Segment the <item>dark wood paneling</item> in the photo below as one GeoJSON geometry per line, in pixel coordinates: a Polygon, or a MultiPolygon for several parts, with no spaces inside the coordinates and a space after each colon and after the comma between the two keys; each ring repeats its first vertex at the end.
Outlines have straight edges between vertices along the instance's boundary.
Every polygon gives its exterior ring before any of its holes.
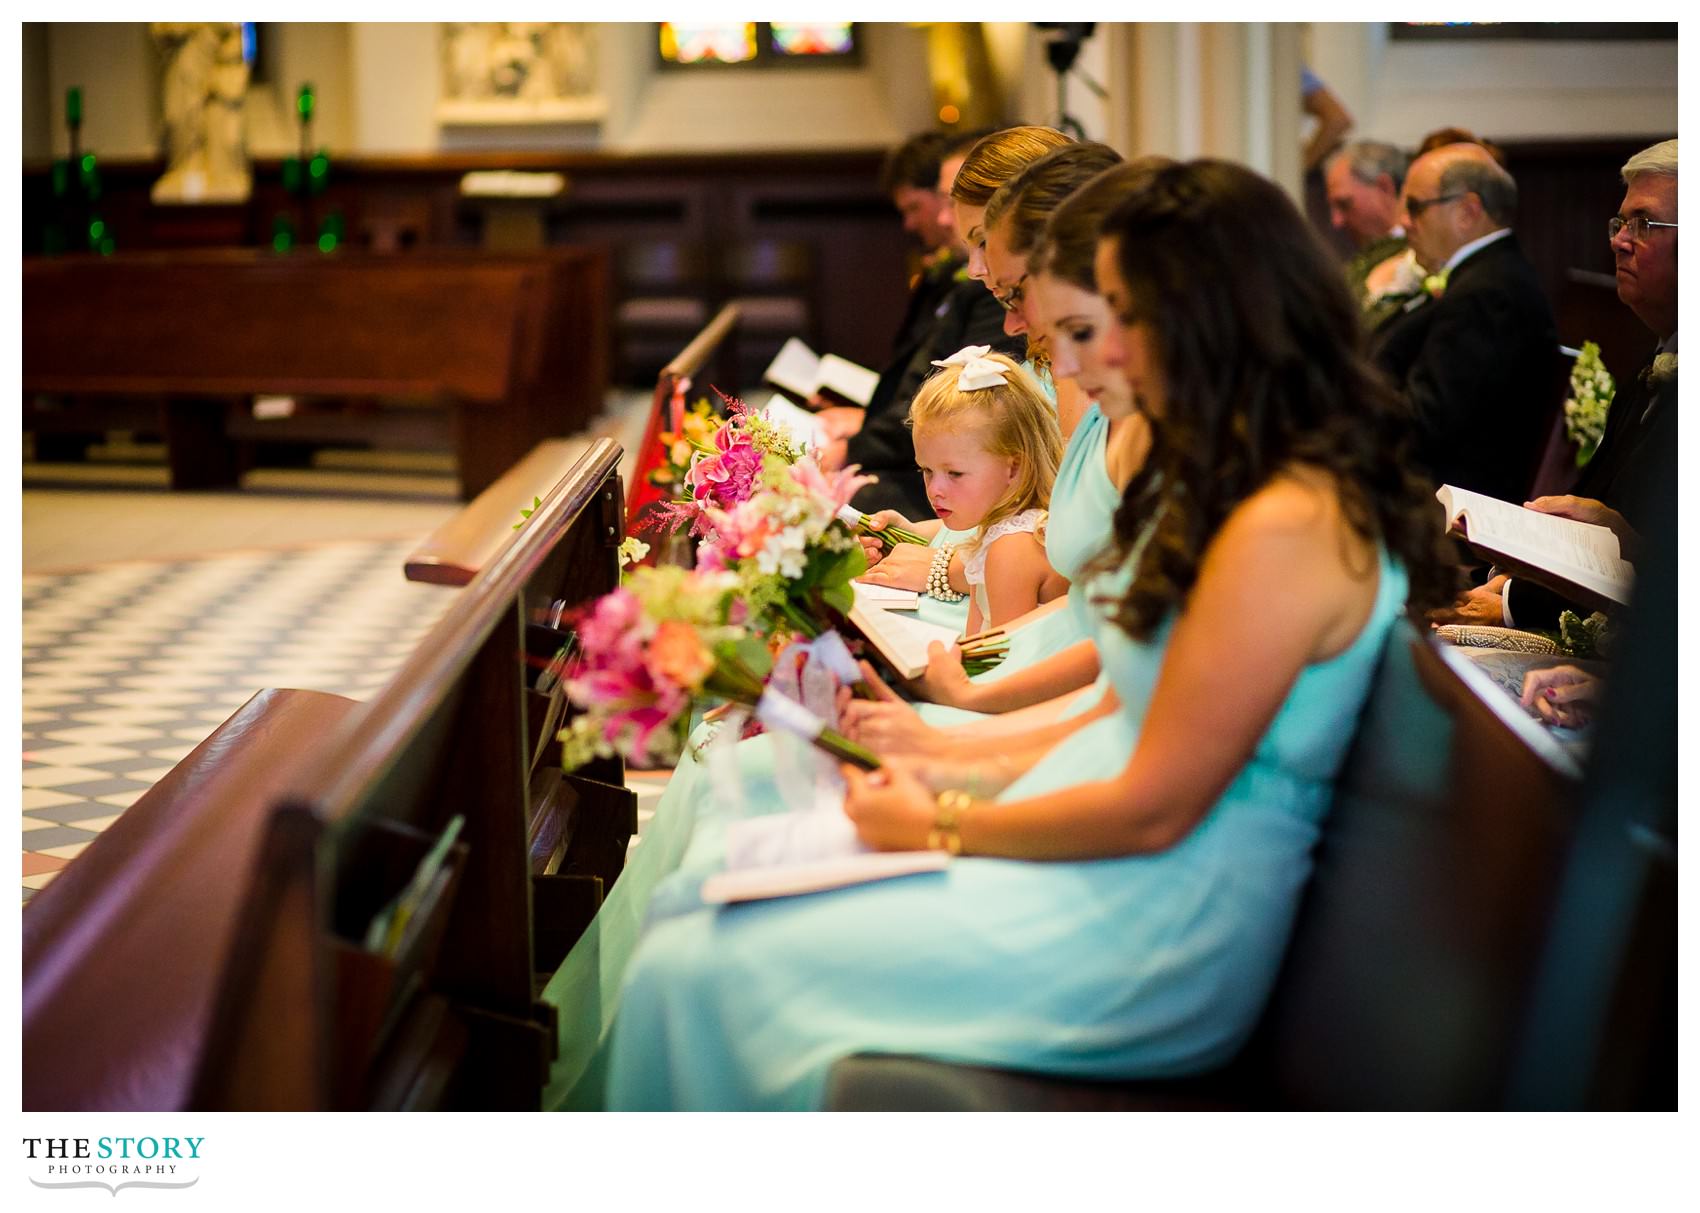
{"type": "MultiPolygon", "coordinates": [[[[254,193],[245,208],[219,208],[218,225],[202,227],[219,241],[267,246],[278,215],[293,216],[299,245],[310,245],[324,216],[334,210],[344,217],[346,247],[384,252],[476,245],[480,241],[484,210],[459,198],[459,179],[470,170],[501,169],[561,172],[569,180],[566,195],[544,207],[548,243],[604,246],[614,253],[633,241],[672,241],[704,250],[710,272],[693,290],[708,315],[736,293],[719,268],[722,253],[734,245],[756,240],[796,242],[807,248],[815,277],[807,292],[811,335],[823,348],[875,367],[887,361],[892,326],[903,308],[910,242],[877,183],[879,152],[854,152],[645,156],[589,154],[489,153],[334,159],[326,191],[312,202],[310,216],[283,192],[279,160],[256,160],[254,193]]],[[[195,244],[194,208],[156,208],[147,193],[164,166],[156,161],[103,161],[100,211],[123,252],[195,244]]],[[[38,252],[52,205],[48,165],[31,163],[23,168],[23,248],[38,252]]],[[[754,346],[740,362],[754,363],[754,346]]],[[[678,349],[677,340],[657,348],[678,349]]]]}

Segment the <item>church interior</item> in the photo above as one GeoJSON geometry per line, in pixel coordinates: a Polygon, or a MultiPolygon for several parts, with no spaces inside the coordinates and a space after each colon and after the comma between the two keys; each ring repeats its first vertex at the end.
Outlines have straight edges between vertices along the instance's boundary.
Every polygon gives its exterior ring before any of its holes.
{"type": "Polygon", "coordinates": [[[22,25],[21,324],[22,1105],[26,1112],[289,1110],[1676,1110],[1676,23],[112,22],[22,25]]]}

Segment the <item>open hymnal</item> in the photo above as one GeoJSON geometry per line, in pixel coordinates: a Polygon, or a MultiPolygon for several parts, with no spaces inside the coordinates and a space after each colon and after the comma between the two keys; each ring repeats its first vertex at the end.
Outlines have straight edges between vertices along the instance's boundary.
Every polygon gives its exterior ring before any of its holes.
{"type": "Polygon", "coordinates": [[[890,878],[940,870],[949,864],[949,855],[942,851],[879,852],[868,850],[857,837],[853,826],[837,805],[755,817],[730,824],[725,833],[726,868],[705,881],[700,892],[704,903],[717,904],[804,894],[890,878]]]}
{"type": "Polygon", "coordinates": [[[824,425],[818,417],[779,394],[772,394],[761,410],[771,423],[783,429],[805,448],[813,449],[826,445],[827,440],[824,425]]]}
{"type": "Polygon", "coordinates": [[[872,587],[852,582],[855,600],[847,618],[857,628],[887,665],[903,679],[915,678],[927,669],[929,644],[936,639],[948,647],[959,639],[959,634],[951,628],[933,623],[890,609],[876,600],[872,587]]]}
{"type": "Polygon", "coordinates": [[[1449,533],[1456,534],[1505,571],[1531,579],[1602,609],[1627,602],[1634,577],[1634,567],[1622,558],[1618,539],[1608,528],[1540,512],[1452,486],[1444,486],[1435,494],[1445,509],[1449,533]]]}
{"type": "Polygon", "coordinates": [[[865,407],[871,399],[879,379],[878,373],[835,355],[817,355],[807,344],[796,338],[789,338],[764,373],[764,379],[801,402],[818,395],[829,394],[847,403],[865,407]]]}

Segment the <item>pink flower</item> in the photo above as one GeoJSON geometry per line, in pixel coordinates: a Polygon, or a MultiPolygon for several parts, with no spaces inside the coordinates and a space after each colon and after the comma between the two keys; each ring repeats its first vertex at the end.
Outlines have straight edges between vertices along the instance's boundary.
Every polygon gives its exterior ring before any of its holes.
{"type": "Polygon", "coordinates": [[[792,465],[790,471],[795,482],[810,493],[830,503],[829,512],[834,513],[847,504],[860,488],[876,481],[876,477],[859,475],[859,466],[851,465],[831,474],[823,472],[812,458],[805,458],[792,465]]]}
{"type": "Polygon", "coordinates": [[[746,559],[759,553],[773,535],[782,529],[782,525],[763,509],[759,502],[745,502],[729,510],[704,510],[714,533],[714,543],[699,546],[697,570],[713,571],[722,569],[735,560],[746,559]]]}
{"type": "Polygon", "coordinates": [[[583,647],[590,653],[632,653],[634,644],[640,648],[639,627],[643,620],[643,609],[636,596],[623,586],[599,598],[589,610],[579,613],[576,624],[583,647]]]}
{"type": "Polygon", "coordinates": [[[694,497],[700,500],[707,499],[726,509],[747,500],[762,466],[762,453],[730,423],[715,432],[715,445],[721,453],[698,460],[686,476],[694,497]]]}

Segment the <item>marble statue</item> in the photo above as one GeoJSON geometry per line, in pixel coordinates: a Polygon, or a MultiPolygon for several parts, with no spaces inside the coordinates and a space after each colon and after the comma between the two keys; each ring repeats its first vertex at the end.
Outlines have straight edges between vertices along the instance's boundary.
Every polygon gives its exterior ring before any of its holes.
{"type": "Polygon", "coordinates": [[[167,170],[151,189],[155,203],[178,204],[242,202],[249,197],[252,181],[244,143],[242,110],[250,71],[243,57],[241,24],[233,22],[150,23],[150,33],[164,54],[163,105],[167,170]]]}

